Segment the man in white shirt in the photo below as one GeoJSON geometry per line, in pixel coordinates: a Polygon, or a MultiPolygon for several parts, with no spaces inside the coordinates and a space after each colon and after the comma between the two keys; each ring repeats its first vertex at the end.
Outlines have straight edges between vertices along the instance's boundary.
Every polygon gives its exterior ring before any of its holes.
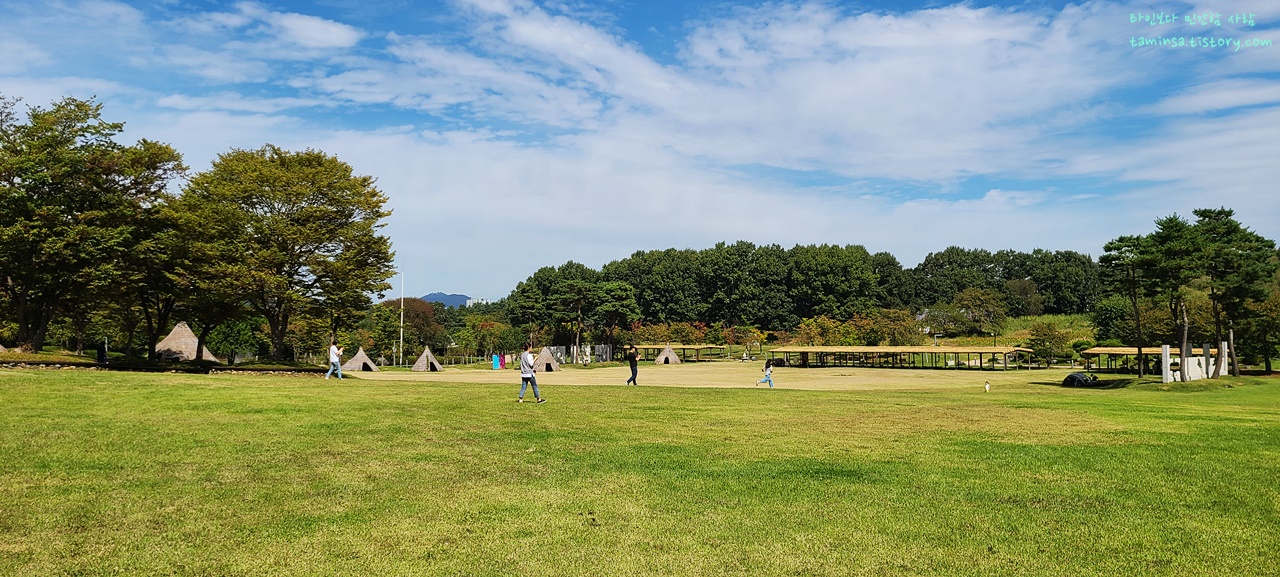
{"type": "Polygon", "coordinates": [[[541,399],[535,377],[535,359],[532,353],[530,344],[526,343],[523,348],[523,352],[520,358],[520,367],[522,383],[518,401],[522,403],[526,388],[532,384],[533,393],[537,403],[542,403],[546,401],[542,397],[541,399]]]}
{"type": "Polygon", "coordinates": [[[329,359],[330,367],[325,376],[327,380],[335,370],[339,379],[343,379],[340,364],[340,357],[342,353],[342,348],[336,345],[335,341],[331,340],[331,345],[329,349],[329,359]]]}

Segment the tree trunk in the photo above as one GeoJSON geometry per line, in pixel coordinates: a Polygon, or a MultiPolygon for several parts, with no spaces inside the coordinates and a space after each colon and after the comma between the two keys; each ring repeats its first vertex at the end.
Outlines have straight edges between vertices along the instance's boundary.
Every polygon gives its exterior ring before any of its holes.
{"type": "Polygon", "coordinates": [[[17,308],[16,312],[18,328],[17,337],[17,346],[21,351],[29,353],[38,353],[43,349],[47,333],[48,325],[52,319],[51,306],[47,299],[38,299],[35,303],[27,294],[17,296],[17,308]]]}
{"type": "Polygon", "coordinates": [[[1238,358],[1234,344],[1234,330],[1232,329],[1228,331],[1229,356],[1232,370],[1232,376],[1239,377],[1240,375],[1239,363],[1238,358]]]}
{"type": "Polygon", "coordinates": [[[264,314],[269,326],[271,345],[270,356],[273,361],[284,361],[285,349],[285,339],[287,335],[289,316],[287,311],[278,310],[276,311],[265,311],[269,314],[264,314]]]}
{"type": "Polygon", "coordinates": [[[582,307],[579,303],[578,310],[578,316],[575,337],[575,343],[574,348],[575,354],[578,358],[574,359],[573,362],[575,364],[580,361],[582,354],[580,347],[580,339],[582,328],[582,307]]]}
{"type": "MultiPolygon", "coordinates": [[[[1274,350],[1274,346],[1271,342],[1271,335],[1267,335],[1263,337],[1266,345],[1264,348],[1264,361],[1266,373],[1271,375],[1272,371],[1272,361],[1271,357],[1274,350]]],[[[1220,355],[1221,357],[1221,350],[1220,355]]]]}
{"type": "MultiPolygon", "coordinates": [[[[199,364],[204,361],[203,356],[203,351],[205,350],[207,338],[208,335],[216,325],[208,323],[201,323],[200,329],[197,335],[197,344],[195,356],[193,364],[199,364]]],[[[231,355],[234,356],[234,351],[231,355]]]]}
{"type": "Polygon", "coordinates": [[[1181,316],[1180,363],[1181,369],[1179,372],[1181,382],[1188,382],[1188,366],[1191,356],[1191,352],[1188,340],[1189,322],[1185,303],[1181,301],[1178,305],[1178,309],[1181,316]]]}
{"type": "MultiPolygon", "coordinates": [[[[1215,343],[1219,344],[1223,341],[1222,337],[1221,314],[1220,308],[1217,300],[1213,298],[1216,294],[1216,289],[1211,289],[1211,300],[1214,318],[1215,332],[1215,343]]],[[[1223,361],[1223,351],[1219,350],[1218,355],[1213,370],[1211,378],[1216,379],[1220,377],[1222,361],[1223,361]]]]}
{"type": "Polygon", "coordinates": [[[157,297],[154,303],[150,302],[146,298],[138,299],[146,321],[148,344],[148,360],[157,360],[156,346],[162,337],[161,333],[168,329],[168,325],[176,302],[174,298],[170,297],[157,297]]]}
{"type": "Polygon", "coordinates": [[[136,324],[130,324],[126,334],[126,342],[123,351],[126,358],[130,358],[134,357],[134,338],[136,331],[136,324]]]}
{"type": "Polygon", "coordinates": [[[1143,377],[1145,373],[1145,356],[1143,353],[1143,338],[1140,319],[1140,309],[1136,292],[1130,294],[1130,298],[1134,311],[1136,347],[1137,347],[1138,369],[1139,378],[1143,377]]]}

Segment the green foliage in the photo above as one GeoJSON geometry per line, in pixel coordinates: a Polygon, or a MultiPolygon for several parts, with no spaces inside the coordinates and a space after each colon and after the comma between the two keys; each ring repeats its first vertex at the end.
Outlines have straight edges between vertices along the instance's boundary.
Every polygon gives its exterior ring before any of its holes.
{"type": "Polygon", "coordinates": [[[921,324],[909,310],[897,309],[881,309],[871,316],[867,327],[863,332],[863,340],[865,345],[910,346],[924,344],[926,338],[921,329],[921,324]]]}
{"type": "Polygon", "coordinates": [[[926,310],[923,322],[930,335],[952,336],[966,333],[969,325],[969,319],[960,308],[950,304],[939,304],[926,310]]]}
{"type": "Polygon", "coordinates": [[[1032,281],[1028,279],[1010,279],[1005,282],[1005,294],[1009,313],[1014,316],[1035,316],[1044,313],[1044,297],[1039,292],[1038,286],[1032,281]]]}
{"type": "Polygon", "coordinates": [[[1136,344],[1136,337],[1134,331],[1133,317],[1128,300],[1124,295],[1111,295],[1098,302],[1090,316],[1092,324],[1095,328],[1095,337],[1099,340],[1107,340],[1128,341],[1136,344]]]}
{"type": "Polygon", "coordinates": [[[1280,284],[1272,283],[1264,299],[1250,299],[1246,301],[1247,319],[1243,327],[1249,338],[1243,341],[1248,344],[1240,348],[1247,354],[1263,358],[1268,374],[1272,369],[1272,360],[1280,350],[1280,284]]]}
{"type": "Polygon", "coordinates": [[[1065,331],[1060,330],[1056,323],[1045,321],[1037,321],[1030,326],[1030,336],[1026,343],[1027,347],[1033,350],[1033,357],[1044,359],[1047,364],[1051,364],[1055,358],[1069,354],[1070,350],[1069,343],[1070,335],[1065,331]]]}
{"type": "Polygon", "coordinates": [[[207,345],[210,351],[220,358],[226,358],[229,364],[233,361],[236,354],[257,354],[270,345],[263,328],[266,321],[260,318],[243,318],[232,321],[220,323],[209,332],[207,345]]]}
{"type": "Polygon", "coordinates": [[[592,314],[595,324],[605,328],[607,334],[606,339],[608,343],[613,343],[615,334],[619,327],[627,327],[639,320],[641,315],[639,307],[636,301],[636,291],[632,286],[624,282],[616,281],[605,281],[599,283],[596,288],[598,299],[592,314]]]}
{"type": "Polygon", "coordinates": [[[872,311],[876,303],[874,296],[877,290],[876,279],[871,267],[871,257],[862,246],[848,246],[820,245],[816,246],[797,246],[790,251],[791,266],[788,283],[791,288],[791,299],[795,305],[795,314],[800,317],[820,316],[847,319],[856,314],[864,314],[872,311]]]}
{"type": "Polygon", "coordinates": [[[968,334],[997,334],[1001,331],[1006,318],[1006,306],[1000,294],[996,291],[989,289],[970,288],[963,289],[953,300],[951,304],[960,311],[966,321],[961,330],[968,334]]]}

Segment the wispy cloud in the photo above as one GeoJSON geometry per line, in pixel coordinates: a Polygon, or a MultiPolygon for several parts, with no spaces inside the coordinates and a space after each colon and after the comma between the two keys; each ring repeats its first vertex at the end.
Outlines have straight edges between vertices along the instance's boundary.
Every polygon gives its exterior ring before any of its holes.
{"type": "Polygon", "coordinates": [[[318,17],[296,13],[270,11],[258,4],[245,2],[236,5],[242,14],[268,24],[278,40],[284,43],[310,49],[350,48],[364,37],[364,33],[356,27],[318,17]]]}

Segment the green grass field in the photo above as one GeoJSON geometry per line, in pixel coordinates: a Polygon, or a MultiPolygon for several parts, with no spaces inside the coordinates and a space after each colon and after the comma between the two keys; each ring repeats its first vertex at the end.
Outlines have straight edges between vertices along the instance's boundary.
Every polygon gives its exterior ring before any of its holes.
{"type": "Polygon", "coordinates": [[[907,371],[884,369],[778,369],[773,391],[752,386],[760,367],[733,362],[641,369],[641,387],[621,387],[625,367],[569,371],[539,376],[548,404],[516,403],[515,372],[377,373],[377,379],[0,370],[0,575],[1275,575],[1280,545],[1280,381],[1258,378],[1168,386],[1117,381],[1111,389],[1065,389],[1054,385],[1066,372],[907,371]]]}

